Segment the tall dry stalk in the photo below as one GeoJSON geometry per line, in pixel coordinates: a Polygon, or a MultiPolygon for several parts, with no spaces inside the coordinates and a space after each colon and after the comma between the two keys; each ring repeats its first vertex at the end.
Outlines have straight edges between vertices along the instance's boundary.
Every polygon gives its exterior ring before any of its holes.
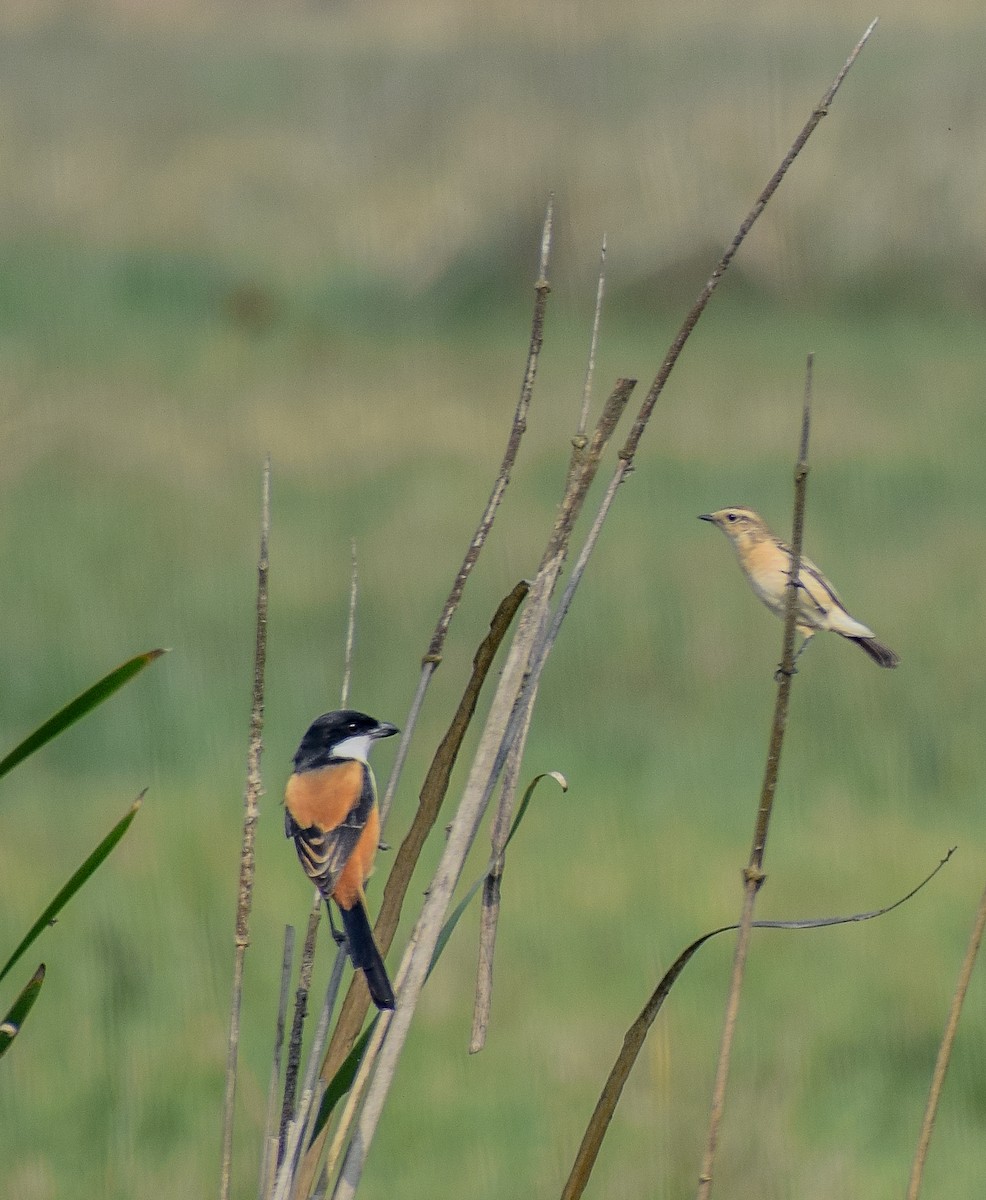
{"type": "Polygon", "coordinates": [[[231,1182],[232,1146],[244,963],[250,940],[249,927],[255,871],[255,842],[260,798],[263,794],[261,769],[268,603],[271,462],[268,454],[263,467],[260,545],[259,549],[254,666],[244,802],[244,814],[234,942],[234,960],[223,1111],[219,1200],[228,1200],[231,1182]]]}
{"type": "Polygon", "coordinates": [[[777,673],[778,685],[763,782],[748,864],[744,872],[744,896],[714,1082],[706,1144],[699,1177],[698,1200],[706,1200],[711,1192],[714,1162],[725,1105],[726,1088],[752,929],[756,898],[764,879],[763,863],[776,790],[795,662],[794,645],[799,604],[798,585],[801,562],[810,429],[813,356],[808,355],[800,446],[794,474],[794,510],[791,549],[791,576],[787,591],[781,666],[777,673]]]}
{"type": "Polygon", "coordinates": [[[986,926],[986,889],[981,897],[967,948],[960,971],[958,980],[938,1052],[921,1129],[910,1176],[906,1200],[918,1200],[938,1106],[964,1002],[986,926]]]}

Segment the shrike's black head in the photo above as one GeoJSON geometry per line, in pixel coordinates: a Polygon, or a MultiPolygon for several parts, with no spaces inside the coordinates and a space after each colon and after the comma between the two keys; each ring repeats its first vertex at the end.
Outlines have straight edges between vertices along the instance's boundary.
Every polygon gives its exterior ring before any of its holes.
{"type": "Polygon", "coordinates": [[[364,713],[354,710],[339,710],[320,715],[308,728],[293,759],[295,772],[327,767],[333,760],[358,760],[366,763],[371,746],[375,740],[391,736],[399,732],[398,728],[390,723],[378,721],[364,713]]]}

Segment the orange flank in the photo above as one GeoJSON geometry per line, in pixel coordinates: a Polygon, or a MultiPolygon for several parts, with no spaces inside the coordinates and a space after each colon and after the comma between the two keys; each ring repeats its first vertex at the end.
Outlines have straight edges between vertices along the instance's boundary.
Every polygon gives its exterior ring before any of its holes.
{"type": "Polygon", "coordinates": [[[341,760],[329,766],[292,775],[288,780],[285,796],[286,806],[296,822],[303,828],[318,827],[324,832],[330,832],[343,822],[360,800],[363,784],[363,763],[353,760],[341,760]]]}
{"type": "Polygon", "coordinates": [[[363,886],[372,872],[376,851],[378,847],[380,830],[378,807],[374,805],[368,817],[366,825],[352,854],[340,874],[332,896],[342,909],[350,909],[364,899],[363,886]]]}

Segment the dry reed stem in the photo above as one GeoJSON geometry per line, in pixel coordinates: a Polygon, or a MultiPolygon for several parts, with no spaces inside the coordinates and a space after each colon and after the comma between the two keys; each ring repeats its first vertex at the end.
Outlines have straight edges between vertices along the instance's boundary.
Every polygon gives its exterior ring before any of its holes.
{"type": "Polygon", "coordinates": [[[790,167],[827,112],[832,101],[877,24],[874,19],[852,51],[847,60],[797,136],[781,163],[757,199],[690,310],[671,345],[647,394],[621,454],[621,467],[632,461],[647,423],[683,348],[719,282],[748,234],[779,186],[790,167]]]}
{"type": "Polygon", "coordinates": [[[341,952],[335,958],[316,1030],[309,1052],[308,1065],[297,1109],[288,1127],[273,1200],[286,1200],[294,1184],[297,1160],[316,1114],[325,1086],[320,1078],[316,1080],[317,1064],[321,1058],[341,980],[346,956],[341,952]]]}
{"type": "Polygon", "coordinates": [[[226,1073],[223,1106],[219,1200],[228,1200],[231,1185],[232,1149],[241,1005],[245,954],[250,941],[249,927],[255,871],[255,844],[260,798],[263,793],[261,770],[268,604],[271,463],[268,454],[263,466],[260,540],[257,571],[258,575],[254,666],[244,799],[244,812],[234,944],[234,960],[226,1073]]]}
{"type": "Polygon", "coordinates": [[[541,674],[549,649],[546,638],[550,615],[549,604],[567,552],[570,535],[599,466],[603,452],[625,408],[635,381],[620,380],[607,400],[590,441],[578,436],[573,440],[573,449],[558,515],[518,630],[518,637],[531,637],[526,673],[501,743],[501,755],[496,765],[493,785],[502,765],[504,772],[502,791],[492,825],[492,863],[484,890],[484,904],[478,962],[476,993],[470,1051],[477,1052],[484,1042],[492,994],[492,969],[499,908],[500,881],[504,864],[504,851],[513,818],[517,782],[541,674]]]}
{"type": "Polygon", "coordinates": [[[927,1156],[938,1106],[963,1005],[986,925],[986,889],[980,900],[973,928],[962,965],[936,1061],[921,1130],[909,1181],[906,1200],[918,1200],[927,1156]]]}
{"type": "Polygon", "coordinates": [[[441,612],[424,658],[416,692],[404,724],[393,767],[380,803],[381,825],[385,823],[389,814],[430,679],[440,663],[449,626],[461,600],[465,586],[489,535],[498,509],[508,486],[527,422],[542,345],[547,298],[551,289],[547,276],[553,239],[554,195],[549,200],[543,225],[529,348],[519,397],[505,451],[488,501],[441,612]]]}
{"type": "MultiPolygon", "coordinates": [[[[531,675],[523,701],[524,709],[505,763],[501,795],[491,829],[492,864],[483,889],[474,1008],[469,1053],[478,1053],[485,1044],[491,1011],[496,934],[499,918],[505,844],[511,827],[521,764],[537,695],[540,670],[553,644],[544,637],[546,625],[535,641],[535,652],[530,663],[531,675]]],[[[559,528],[576,497],[580,507],[598,468],[602,449],[608,442],[635,383],[622,380],[607,403],[594,436],[594,447],[587,448],[586,430],[598,344],[605,285],[606,242],[604,237],[601,250],[599,275],[581,407],[558,523],[559,528]]],[[[559,560],[549,587],[550,596],[565,556],[559,560]]],[[[569,520],[564,550],[567,555],[567,543],[574,520],[569,520]]]]}
{"type": "Polygon", "coordinates": [[[286,1016],[295,938],[294,926],[287,925],[285,929],[282,958],[281,977],[271,1072],[264,1129],[262,1159],[259,1180],[259,1200],[267,1200],[273,1187],[276,1167],[278,1138],[274,1133],[275,1116],[277,1112],[281,1070],[281,1059],[285,1032],[286,1016]]]}
{"type": "Polygon", "coordinates": [[[786,602],[781,665],[777,674],[778,686],[765,770],[749,861],[744,873],[744,896],[713,1089],[706,1143],[700,1170],[697,1199],[706,1200],[711,1193],[715,1157],[724,1110],[727,1081],[752,928],[756,898],[765,877],[762,868],[776,788],[794,670],[794,646],[799,602],[798,587],[802,550],[804,514],[808,468],[813,356],[808,355],[800,446],[794,474],[794,510],[791,548],[792,566],[786,602]]]}

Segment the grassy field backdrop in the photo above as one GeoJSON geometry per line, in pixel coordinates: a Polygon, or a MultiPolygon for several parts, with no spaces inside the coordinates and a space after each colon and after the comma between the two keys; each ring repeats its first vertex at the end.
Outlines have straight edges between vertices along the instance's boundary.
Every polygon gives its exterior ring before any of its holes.
{"type": "MultiPolygon", "coordinates": [[[[0,1195],[22,1199],[208,1196],[215,1186],[250,675],[260,461],[269,449],[275,477],[266,781],[239,1098],[237,1196],[252,1196],[283,926],[303,921],[309,894],[281,830],[278,796],[300,732],[338,696],[351,536],[358,540],[362,583],[353,702],[400,723],[429,634],[498,465],[522,370],[541,213],[552,188],[560,214],[546,352],[530,426],[500,523],[469,589],[425,712],[388,838],[403,835],[421,778],[496,600],[535,566],[560,486],[579,399],[599,237],[609,235],[610,296],[597,379],[653,376],[673,331],[725,243],[872,14],[852,4],[610,4],[292,4],[64,4],[23,1],[0,14],[0,419],[2,426],[0,725],[6,745],[130,652],[166,644],[173,652],[104,709],[5,781],[0,826],[0,945],[7,947],[142,786],[149,797],[125,844],[44,941],[50,976],[24,1036],[0,1065],[0,1195]]],[[[762,766],[781,631],[745,588],[723,540],[694,516],[729,502],[749,502],[785,528],[806,351],[818,354],[807,541],[854,609],[904,658],[893,675],[833,638],[813,646],[796,683],[761,915],[791,917],[870,909],[896,898],[958,842],[957,858],[922,896],[881,922],[809,934],[762,934],[754,943],[721,1160],[721,1193],[734,1199],[901,1196],[946,1006],[984,876],[984,512],[985,93],[981,85],[986,19],[976,4],[889,2],[874,40],[726,281],[682,359],[616,507],[546,677],[525,769],[565,771],[569,795],[542,795],[510,857],[489,1049],[466,1056],[475,946],[465,926],[429,985],[361,1192],[369,1199],[556,1195],[627,1023],[684,943],[735,915],[762,766]]],[[[659,1021],[611,1130],[593,1195],[687,1197],[696,1177],[731,947],[723,939],[688,968],[659,1021]]],[[[930,1162],[929,1194],[978,1195],[986,1166],[986,993],[974,978],[930,1162]]]]}

